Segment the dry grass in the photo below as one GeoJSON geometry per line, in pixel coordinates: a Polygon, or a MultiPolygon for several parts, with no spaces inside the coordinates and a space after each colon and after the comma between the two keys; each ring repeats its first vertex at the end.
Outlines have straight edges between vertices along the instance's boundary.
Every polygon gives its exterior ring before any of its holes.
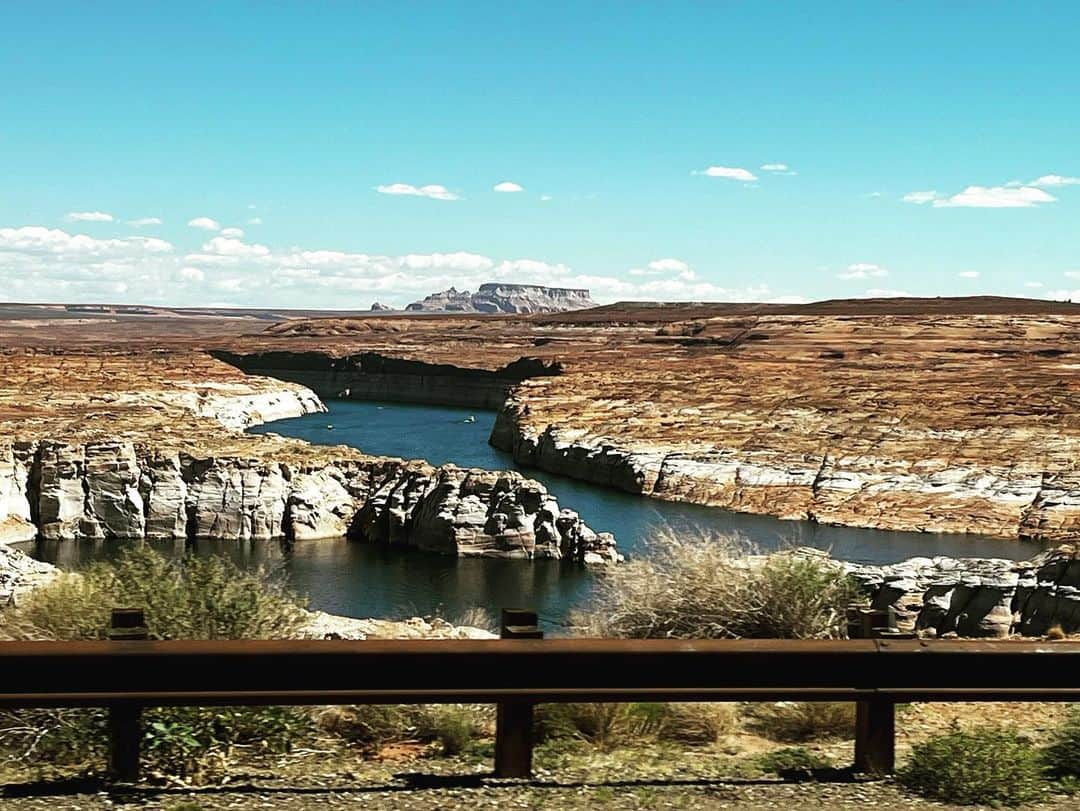
{"type": "Polygon", "coordinates": [[[828,740],[849,740],[854,737],[855,715],[855,705],[850,703],[826,702],[779,702],[751,704],[745,710],[749,729],[771,740],[788,743],[828,740]]]}
{"type": "Polygon", "coordinates": [[[762,556],[756,546],[735,536],[702,533],[685,537],[663,528],[652,537],[645,556],[604,572],[588,603],[573,614],[572,621],[583,635],[631,638],[790,638],[817,639],[841,637],[845,632],[845,607],[859,595],[854,584],[826,562],[789,553],[762,556]]]}

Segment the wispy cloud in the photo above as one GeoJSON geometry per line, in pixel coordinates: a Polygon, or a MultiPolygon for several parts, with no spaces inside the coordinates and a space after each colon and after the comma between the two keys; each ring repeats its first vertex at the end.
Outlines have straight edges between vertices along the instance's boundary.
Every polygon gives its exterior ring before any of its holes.
{"type": "Polygon", "coordinates": [[[87,211],[85,212],[71,212],[66,215],[64,219],[69,222],[113,222],[114,218],[112,214],[98,211],[87,211]]]}
{"type": "Polygon", "coordinates": [[[969,186],[961,192],[950,197],[935,199],[932,204],[936,208],[954,208],[959,207],[982,208],[1029,208],[1048,203],[1055,202],[1056,198],[1041,189],[1030,186],[1011,187],[1003,186],[992,187],[976,186],[969,186]]]}
{"type": "Polygon", "coordinates": [[[1080,178],[1052,174],[1041,176],[1027,185],[1035,187],[1060,187],[1065,186],[1080,185],[1080,178]]]}
{"type": "Polygon", "coordinates": [[[966,270],[958,273],[958,277],[966,279],[977,279],[980,275],[979,271],[970,270],[966,270]]]}
{"type": "Polygon", "coordinates": [[[249,225],[262,225],[263,221],[261,217],[250,217],[246,222],[249,225]]]}
{"type": "Polygon", "coordinates": [[[862,297],[877,298],[909,297],[912,295],[908,292],[903,290],[875,288],[872,288],[865,291],[862,297]]]}
{"type": "Polygon", "coordinates": [[[1037,289],[1041,288],[1044,286],[1042,282],[1036,281],[1029,281],[1024,283],[1024,288],[1037,289]]]}
{"type": "Polygon", "coordinates": [[[410,184],[399,183],[380,185],[375,188],[378,193],[390,195],[415,196],[447,201],[459,200],[461,198],[442,185],[431,184],[418,187],[410,184]]]}
{"type": "Polygon", "coordinates": [[[902,199],[905,202],[921,205],[935,200],[938,196],[936,191],[930,190],[928,191],[915,191],[904,195],[902,199]]]}
{"type": "Polygon", "coordinates": [[[794,171],[786,164],[782,163],[766,163],[759,168],[762,170],[774,174],[780,174],[789,176],[793,176],[798,173],[794,171]]]}
{"type": "Polygon", "coordinates": [[[225,228],[220,231],[221,236],[227,238],[240,238],[244,237],[245,233],[242,228],[232,227],[225,228]]]}
{"type": "Polygon", "coordinates": [[[208,217],[203,216],[201,217],[193,218],[187,222],[187,225],[193,228],[210,231],[219,231],[221,227],[220,223],[213,219],[208,217]]]}
{"type": "Polygon", "coordinates": [[[135,227],[143,227],[161,225],[163,224],[162,219],[155,217],[145,217],[127,221],[128,224],[135,227]]]}
{"type": "Polygon", "coordinates": [[[845,280],[854,280],[885,277],[890,273],[887,269],[876,264],[868,263],[853,263],[848,266],[845,272],[838,273],[838,278],[845,280]]]}
{"type": "Polygon", "coordinates": [[[691,172],[692,174],[729,179],[746,182],[751,182],[759,179],[754,174],[745,168],[718,166],[713,165],[703,170],[691,172]]]}
{"type": "Polygon", "coordinates": [[[524,187],[514,182],[508,181],[504,181],[497,184],[493,187],[493,191],[503,193],[515,193],[524,191],[524,187]]]}

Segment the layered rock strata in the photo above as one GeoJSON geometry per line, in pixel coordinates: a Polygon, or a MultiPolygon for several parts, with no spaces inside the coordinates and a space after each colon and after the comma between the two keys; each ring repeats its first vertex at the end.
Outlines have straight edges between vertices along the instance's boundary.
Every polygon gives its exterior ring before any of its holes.
{"type": "Polygon", "coordinates": [[[1041,636],[1057,625],[1066,633],[1080,632],[1080,561],[1076,547],[1066,545],[1021,562],[993,559],[915,558],[887,566],[864,566],[836,563],[858,581],[869,596],[873,607],[881,609],[891,606],[896,611],[899,628],[933,636],[952,635],[970,637],[1041,636]]]}
{"type": "Polygon", "coordinates": [[[569,559],[591,564],[618,559],[613,537],[593,532],[573,510],[562,509],[542,485],[512,472],[497,472],[331,453],[327,459],[297,462],[219,456],[201,457],[123,442],[74,444],[47,440],[0,447],[0,484],[7,495],[0,524],[4,529],[3,541],[77,539],[162,539],[209,538],[239,541],[270,539],[307,540],[341,536],[462,556],[569,559]]]}
{"type": "Polygon", "coordinates": [[[277,437],[246,435],[239,429],[255,423],[325,410],[316,394],[296,384],[246,375],[201,353],[114,355],[56,353],[44,355],[0,356],[0,437],[0,543],[30,540],[211,538],[239,541],[262,539],[304,540],[342,536],[463,556],[566,559],[587,563],[610,562],[619,558],[612,535],[594,533],[573,510],[564,510],[542,485],[515,473],[464,469],[367,455],[346,447],[326,448],[277,437]],[[21,378],[25,389],[10,387],[21,378]]]}
{"type": "Polygon", "coordinates": [[[320,352],[284,351],[243,354],[217,350],[212,355],[250,374],[270,376],[303,385],[325,398],[333,398],[422,403],[492,409],[501,407],[513,386],[530,377],[557,375],[560,370],[558,365],[524,357],[494,370],[442,363],[432,363],[391,357],[373,352],[352,354],[337,358],[320,352]]]}

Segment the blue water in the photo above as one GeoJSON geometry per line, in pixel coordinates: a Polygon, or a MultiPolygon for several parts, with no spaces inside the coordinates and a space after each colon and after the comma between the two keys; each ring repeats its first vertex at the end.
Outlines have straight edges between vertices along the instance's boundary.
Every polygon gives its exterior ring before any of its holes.
{"type": "Polygon", "coordinates": [[[495,413],[450,407],[337,400],[328,402],[330,413],[279,421],[252,429],[252,433],[275,433],[324,445],[347,444],[372,454],[426,459],[435,464],[452,463],[465,467],[517,470],[544,483],[564,507],[576,509],[594,530],[613,532],[622,551],[632,554],[641,550],[643,542],[659,524],[678,530],[708,529],[741,534],[767,550],[792,543],[830,550],[834,557],[861,562],[888,563],[919,555],[981,556],[1020,559],[1032,556],[1041,547],[982,536],[884,531],[831,526],[730,512],[720,509],[645,498],[517,465],[510,454],[492,448],[487,442],[494,421],[495,413]]]}
{"type": "MultiPolygon", "coordinates": [[[[369,453],[491,469],[516,469],[543,482],[563,506],[577,510],[593,529],[613,532],[622,550],[630,555],[641,552],[643,543],[655,527],[665,525],[677,531],[710,530],[739,533],[767,549],[793,543],[830,550],[835,557],[857,561],[887,563],[918,555],[985,556],[1019,559],[1031,556],[1040,548],[1033,545],[978,536],[889,532],[828,526],[733,513],[718,509],[649,499],[517,466],[510,456],[487,445],[495,413],[450,407],[331,400],[330,412],[275,422],[251,430],[255,433],[276,433],[324,445],[347,444],[369,453]]],[[[356,617],[404,617],[437,613],[451,619],[471,608],[529,607],[536,609],[549,629],[557,628],[573,604],[586,598],[593,575],[580,567],[562,562],[458,558],[334,539],[291,544],[196,541],[194,551],[200,554],[225,554],[246,567],[269,563],[280,566],[294,588],[309,597],[311,608],[356,617]]],[[[115,553],[115,543],[86,541],[37,544],[35,555],[71,568],[115,553]]],[[[184,543],[168,545],[170,551],[184,552],[184,543]]]]}

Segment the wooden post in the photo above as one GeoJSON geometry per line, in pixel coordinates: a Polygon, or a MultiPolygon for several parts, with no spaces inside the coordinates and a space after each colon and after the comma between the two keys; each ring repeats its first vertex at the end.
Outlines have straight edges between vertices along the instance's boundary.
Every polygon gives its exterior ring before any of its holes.
{"type": "MultiPolygon", "coordinates": [[[[138,781],[142,728],[141,722],[142,708],[140,704],[129,702],[111,704],[108,710],[109,759],[109,777],[116,782],[133,783],[138,781]]],[[[108,637],[112,641],[129,640],[144,640],[148,638],[143,609],[113,609],[108,637]]]]}
{"type": "MultiPolygon", "coordinates": [[[[533,702],[520,700],[505,700],[497,704],[497,722],[495,748],[495,776],[500,777],[532,777],[533,722],[533,702]]],[[[538,626],[538,618],[536,612],[520,609],[503,609],[499,637],[503,639],[543,639],[543,633],[538,626]]]]}
{"type": "MultiPolygon", "coordinates": [[[[895,770],[895,707],[892,701],[884,698],[874,698],[856,702],[856,710],[854,766],[856,772],[878,775],[892,774],[895,770]]],[[[890,606],[885,609],[869,609],[848,608],[848,631],[851,638],[878,638],[896,635],[896,617],[894,608],[890,606]]]]}

